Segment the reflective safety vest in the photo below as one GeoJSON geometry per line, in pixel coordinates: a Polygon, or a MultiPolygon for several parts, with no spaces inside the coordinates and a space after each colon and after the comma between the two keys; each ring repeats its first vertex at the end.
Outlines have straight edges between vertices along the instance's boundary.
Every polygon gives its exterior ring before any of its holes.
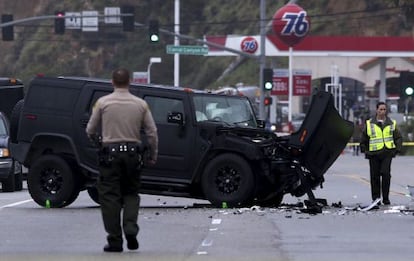
{"type": "Polygon", "coordinates": [[[392,125],[388,125],[383,129],[382,129],[377,125],[373,123],[369,120],[366,121],[367,130],[367,134],[369,137],[369,151],[377,151],[381,150],[385,147],[389,149],[392,149],[396,147],[394,142],[393,135],[394,131],[396,127],[396,121],[392,120],[393,124],[392,125]]]}

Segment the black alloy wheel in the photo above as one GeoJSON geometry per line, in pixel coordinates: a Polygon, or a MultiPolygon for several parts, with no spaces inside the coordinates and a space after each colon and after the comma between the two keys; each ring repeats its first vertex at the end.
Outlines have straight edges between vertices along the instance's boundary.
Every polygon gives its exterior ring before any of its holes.
{"type": "Polygon", "coordinates": [[[66,160],[56,155],[45,155],[37,159],[31,167],[28,176],[28,186],[29,192],[35,202],[41,206],[48,207],[58,208],[67,206],[74,202],[78,196],[80,191],[78,182],[70,166],[66,160]]]}
{"type": "Polygon", "coordinates": [[[253,194],[255,187],[255,180],[250,166],[246,160],[236,154],[226,153],[215,157],[206,167],[202,179],[202,187],[207,200],[209,200],[215,207],[220,207],[224,204],[229,207],[243,206],[252,200],[253,194]]]}

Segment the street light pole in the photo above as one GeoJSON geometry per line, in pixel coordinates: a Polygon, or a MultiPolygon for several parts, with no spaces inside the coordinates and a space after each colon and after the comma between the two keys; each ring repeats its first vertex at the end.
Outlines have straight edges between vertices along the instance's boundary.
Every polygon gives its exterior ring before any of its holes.
{"type": "Polygon", "coordinates": [[[153,63],[161,63],[161,61],[162,61],[160,57],[150,57],[150,59],[147,69],[147,83],[149,84],[151,83],[150,70],[153,63]]]}

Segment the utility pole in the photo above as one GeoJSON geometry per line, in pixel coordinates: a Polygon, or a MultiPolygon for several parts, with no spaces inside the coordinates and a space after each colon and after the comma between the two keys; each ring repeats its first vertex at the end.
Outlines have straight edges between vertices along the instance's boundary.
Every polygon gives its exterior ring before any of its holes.
{"type": "Polygon", "coordinates": [[[265,19],[266,13],[265,4],[266,6],[265,0],[261,0],[260,3],[260,55],[259,60],[260,68],[259,79],[260,83],[259,84],[260,96],[259,115],[260,119],[265,119],[264,97],[265,95],[264,91],[262,85],[263,87],[264,80],[263,73],[265,66],[265,46],[266,28],[266,24],[265,19]]]}
{"type": "MultiPolygon", "coordinates": [[[[181,43],[180,42],[178,35],[180,31],[180,0],[175,0],[175,6],[174,10],[175,21],[174,32],[177,34],[174,39],[174,45],[177,46],[181,43]]],[[[180,74],[180,54],[176,53],[174,55],[174,86],[179,86],[180,84],[179,78],[180,74]]]]}

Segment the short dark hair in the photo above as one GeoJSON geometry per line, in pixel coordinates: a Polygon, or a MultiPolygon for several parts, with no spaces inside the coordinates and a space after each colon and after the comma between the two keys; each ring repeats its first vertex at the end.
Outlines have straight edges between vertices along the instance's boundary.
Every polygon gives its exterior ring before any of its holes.
{"type": "Polygon", "coordinates": [[[128,70],[124,68],[120,68],[115,70],[112,72],[112,79],[114,84],[121,87],[128,86],[130,82],[130,74],[128,70]]]}
{"type": "Polygon", "coordinates": [[[382,101],[379,101],[376,106],[376,109],[378,109],[380,105],[385,105],[386,107],[386,103],[382,101]]]}

